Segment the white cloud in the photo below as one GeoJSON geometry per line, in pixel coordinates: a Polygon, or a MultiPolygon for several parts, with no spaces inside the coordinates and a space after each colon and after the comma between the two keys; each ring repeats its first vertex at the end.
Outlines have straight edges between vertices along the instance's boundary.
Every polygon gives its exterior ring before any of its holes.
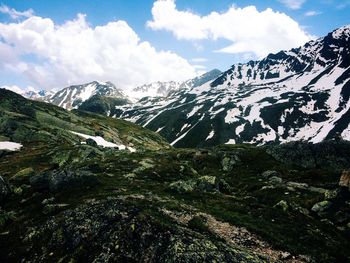
{"type": "Polygon", "coordinates": [[[284,13],[276,12],[269,8],[260,12],[254,6],[250,6],[243,8],[230,7],[226,12],[221,13],[213,12],[206,16],[200,16],[189,11],[179,11],[176,7],[175,0],[159,0],[154,3],[152,10],[153,20],[147,22],[147,26],[154,30],[165,30],[173,33],[176,38],[191,41],[209,39],[214,40],[221,39],[230,40],[232,44],[219,50],[219,52],[234,53],[252,53],[259,57],[263,57],[269,53],[300,46],[312,38],[309,34],[307,34],[297,22],[284,13]]]}
{"type": "Polygon", "coordinates": [[[304,15],[308,17],[316,16],[322,14],[322,12],[312,10],[307,12],[304,14],[304,15]]]}
{"type": "Polygon", "coordinates": [[[58,88],[73,84],[79,84],[93,80],[112,81],[118,86],[125,89],[153,81],[185,80],[196,75],[196,69],[185,59],[172,52],[166,51],[157,51],[149,42],[141,41],[138,36],[125,21],[115,21],[101,26],[93,27],[87,23],[85,15],[79,14],[76,19],[60,24],[56,24],[50,19],[37,16],[32,16],[20,22],[10,23],[0,23],[0,68],[5,68],[24,75],[38,88],[58,88]]]}
{"type": "Polygon", "coordinates": [[[12,19],[27,18],[33,16],[34,12],[32,9],[31,9],[21,12],[2,4],[0,7],[0,13],[6,14],[9,15],[12,19]]]}
{"type": "Polygon", "coordinates": [[[192,62],[199,63],[204,63],[208,61],[208,59],[204,58],[195,58],[191,59],[192,62]]]}
{"type": "Polygon", "coordinates": [[[306,0],[279,0],[280,2],[289,8],[295,10],[300,9],[306,0]]]}

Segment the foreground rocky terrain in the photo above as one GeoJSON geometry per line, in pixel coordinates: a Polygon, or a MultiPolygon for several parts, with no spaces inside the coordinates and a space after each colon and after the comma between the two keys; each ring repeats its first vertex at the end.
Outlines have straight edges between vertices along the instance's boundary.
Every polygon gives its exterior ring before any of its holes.
{"type": "Polygon", "coordinates": [[[350,166],[350,143],[339,139],[313,144],[302,142],[257,147],[252,145],[229,145],[203,149],[174,149],[157,134],[127,122],[75,110],[69,112],[53,105],[27,100],[9,91],[0,90],[0,148],[0,226],[0,262],[346,262],[350,260],[350,174],[347,170],[350,166]],[[5,150],[5,141],[20,144],[15,151],[5,150]]]}

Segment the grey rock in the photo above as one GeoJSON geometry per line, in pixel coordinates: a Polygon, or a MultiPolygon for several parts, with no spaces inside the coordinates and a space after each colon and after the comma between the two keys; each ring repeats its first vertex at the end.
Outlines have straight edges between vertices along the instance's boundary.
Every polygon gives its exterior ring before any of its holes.
{"type": "Polygon", "coordinates": [[[282,178],[276,176],[272,176],[269,180],[268,182],[272,184],[281,184],[283,182],[282,178]]]}
{"type": "Polygon", "coordinates": [[[326,210],[327,210],[332,206],[332,202],[328,201],[323,201],[316,203],[311,209],[312,211],[316,213],[320,216],[322,216],[326,210]]]}
{"type": "Polygon", "coordinates": [[[94,186],[99,183],[97,176],[91,173],[92,172],[78,170],[74,171],[66,170],[53,170],[55,171],[44,172],[38,175],[34,176],[30,178],[30,183],[32,187],[36,190],[43,190],[47,189],[53,192],[58,192],[75,187],[79,187],[94,186]]]}

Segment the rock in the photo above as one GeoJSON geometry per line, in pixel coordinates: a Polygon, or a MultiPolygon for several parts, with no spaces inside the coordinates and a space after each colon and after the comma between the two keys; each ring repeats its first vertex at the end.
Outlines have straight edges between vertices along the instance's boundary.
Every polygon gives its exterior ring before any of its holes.
{"type": "Polygon", "coordinates": [[[194,191],[197,184],[196,181],[192,180],[186,180],[188,181],[180,180],[175,182],[174,182],[169,185],[169,188],[172,190],[181,194],[182,193],[186,193],[194,191]]]}
{"type": "Polygon", "coordinates": [[[54,197],[50,197],[52,198],[45,199],[42,201],[42,205],[46,205],[51,203],[54,202],[55,198],[54,197]]]}
{"type": "Polygon", "coordinates": [[[292,258],[291,254],[288,252],[282,252],[280,256],[280,259],[283,260],[287,260],[292,258]]]}
{"type": "Polygon", "coordinates": [[[326,190],[324,194],[325,201],[326,200],[332,200],[337,198],[340,192],[340,190],[339,189],[336,189],[332,190],[326,190]]]}
{"type": "Polygon", "coordinates": [[[272,176],[269,180],[268,182],[272,184],[281,184],[283,182],[282,178],[276,176],[272,176]]]}
{"type": "Polygon", "coordinates": [[[232,155],[234,156],[226,156],[222,159],[221,163],[223,171],[228,172],[232,171],[234,167],[240,160],[238,156],[236,155],[232,155]]]}
{"type": "Polygon", "coordinates": [[[95,140],[89,138],[87,139],[86,140],[86,144],[93,147],[97,147],[98,145],[95,140]]]}
{"type": "Polygon", "coordinates": [[[93,186],[98,185],[99,181],[96,175],[92,174],[91,172],[78,170],[74,171],[64,170],[53,170],[55,171],[44,172],[38,175],[34,176],[30,178],[30,183],[32,187],[36,190],[43,190],[47,189],[53,192],[57,192],[75,187],[80,187],[93,186]]]}
{"type": "Polygon", "coordinates": [[[286,185],[290,187],[303,190],[307,190],[309,186],[307,185],[309,184],[303,183],[291,182],[287,182],[286,185]]]}
{"type": "Polygon", "coordinates": [[[311,209],[312,211],[316,213],[320,216],[322,216],[326,210],[327,210],[332,206],[332,202],[328,201],[322,201],[320,202],[315,204],[311,209]]]}
{"type": "Polygon", "coordinates": [[[11,191],[9,185],[1,175],[0,178],[0,202],[1,202],[9,195],[11,191]]]}
{"type": "Polygon", "coordinates": [[[269,170],[268,170],[264,172],[263,171],[262,176],[263,178],[267,179],[273,176],[279,177],[280,175],[277,171],[269,170]]]}
{"type": "Polygon", "coordinates": [[[197,179],[197,184],[196,188],[199,190],[206,191],[213,191],[216,187],[216,177],[212,176],[202,176],[197,179]]]}
{"type": "Polygon", "coordinates": [[[284,200],[279,201],[274,207],[277,208],[278,208],[284,211],[285,212],[287,212],[289,208],[289,207],[288,203],[284,200]]]}
{"type": "Polygon", "coordinates": [[[227,182],[222,179],[218,180],[215,176],[203,176],[198,178],[189,180],[181,180],[174,182],[169,185],[169,189],[175,191],[179,193],[186,193],[196,191],[210,192],[219,190],[220,191],[227,194],[231,192],[231,187],[227,182]]]}
{"type": "Polygon", "coordinates": [[[323,194],[327,191],[325,190],[327,189],[316,187],[311,186],[307,189],[311,192],[315,192],[316,193],[323,194]]]}
{"type": "Polygon", "coordinates": [[[339,185],[340,187],[347,188],[350,192],[350,171],[348,170],[343,170],[342,174],[340,178],[339,185]]]}

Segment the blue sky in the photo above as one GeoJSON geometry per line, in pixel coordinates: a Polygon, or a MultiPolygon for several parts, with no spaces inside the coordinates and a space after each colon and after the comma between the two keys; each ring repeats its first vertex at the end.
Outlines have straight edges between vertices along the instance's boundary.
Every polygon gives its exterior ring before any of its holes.
{"type": "MultiPolygon", "coordinates": [[[[232,64],[262,57],[267,53],[290,48],[292,44],[299,45],[312,38],[322,36],[334,29],[350,23],[350,1],[324,0],[277,0],[257,1],[241,0],[237,1],[223,0],[218,1],[188,0],[177,0],[157,1],[172,3],[155,5],[156,0],[115,0],[111,1],[103,0],[59,0],[25,0],[2,1],[2,7],[8,8],[9,12],[3,8],[0,14],[0,41],[4,46],[2,52],[0,47],[0,59],[5,62],[0,63],[0,85],[14,85],[24,88],[32,86],[38,89],[58,88],[65,85],[92,80],[92,78],[109,79],[127,88],[141,83],[154,81],[158,78],[162,80],[168,80],[172,77],[180,80],[213,68],[226,69],[232,64]],[[21,38],[24,22],[34,16],[42,19],[49,18],[55,27],[64,25],[69,21],[75,21],[78,14],[86,14],[82,24],[86,23],[84,36],[88,35],[89,29],[93,30],[98,26],[104,27],[111,21],[125,21],[131,38],[136,34],[140,42],[130,51],[131,55],[125,58],[113,49],[113,38],[109,46],[102,45],[100,50],[89,46],[86,52],[74,58],[74,46],[67,46],[67,50],[72,49],[71,55],[60,57],[61,51],[57,50],[66,46],[66,42],[52,48],[50,52],[37,48],[39,39],[21,38]],[[282,40],[276,32],[271,35],[271,43],[279,42],[270,49],[268,33],[262,39],[251,37],[257,32],[251,32],[247,35],[243,32],[237,33],[241,27],[247,27],[246,31],[255,31],[254,21],[244,19],[248,11],[247,6],[254,6],[261,19],[256,22],[259,26],[261,21],[273,21],[265,28],[259,28],[259,32],[275,26],[281,13],[289,17],[279,31],[287,31],[291,26],[291,37],[282,40]],[[80,58],[89,51],[98,52],[110,49],[114,60],[102,59],[98,54],[94,54],[94,60],[85,61],[80,58]],[[132,64],[131,57],[144,53],[150,54],[139,62],[139,68],[132,64]],[[221,31],[223,21],[235,21],[233,24],[221,31]],[[177,18],[162,16],[162,12],[176,13],[177,18]],[[151,47],[142,48],[141,42],[148,42],[151,47]],[[160,51],[171,51],[172,55],[163,55],[160,51]],[[87,67],[90,63],[94,70],[92,75],[87,67]],[[211,21],[217,22],[216,26],[207,26],[211,21]],[[258,46],[248,41],[266,43],[258,46]],[[194,37],[186,29],[199,34],[194,37]],[[85,68],[75,66],[80,63],[85,64],[85,68]],[[169,64],[169,71],[161,71],[169,64]],[[211,16],[212,12],[217,12],[218,16],[211,16]],[[268,8],[272,9],[270,13],[264,11],[268,8]],[[121,67],[125,67],[124,71],[117,71],[121,67]],[[159,12],[159,17],[155,17],[155,12],[159,12]],[[12,14],[21,11],[18,16],[12,14]],[[154,67],[154,73],[148,68],[154,67]],[[147,60],[154,61],[147,65],[147,60]],[[152,25],[146,23],[153,20],[152,25]],[[185,21],[182,25],[178,20],[185,21]],[[29,45],[25,48],[26,40],[29,45]],[[235,14],[241,18],[234,18],[235,14]],[[185,70],[178,70],[181,66],[185,70]],[[123,77],[114,75],[128,75],[123,77]],[[134,79],[129,82],[125,79],[134,79]],[[232,13],[227,12],[231,8],[232,13]],[[157,53],[153,54],[153,48],[157,53]]],[[[33,31],[51,25],[40,20],[33,31]]],[[[50,45],[55,42],[48,36],[43,45],[50,45]]],[[[62,35],[70,39],[71,28],[62,35]]],[[[81,41],[101,41],[96,37],[81,41]]],[[[81,52],[80,45],[86,46],[80,43],[77,47],[77,52],[81,52]]],[[[23,35],[32,34],[26,30],[23,35]]]]}

